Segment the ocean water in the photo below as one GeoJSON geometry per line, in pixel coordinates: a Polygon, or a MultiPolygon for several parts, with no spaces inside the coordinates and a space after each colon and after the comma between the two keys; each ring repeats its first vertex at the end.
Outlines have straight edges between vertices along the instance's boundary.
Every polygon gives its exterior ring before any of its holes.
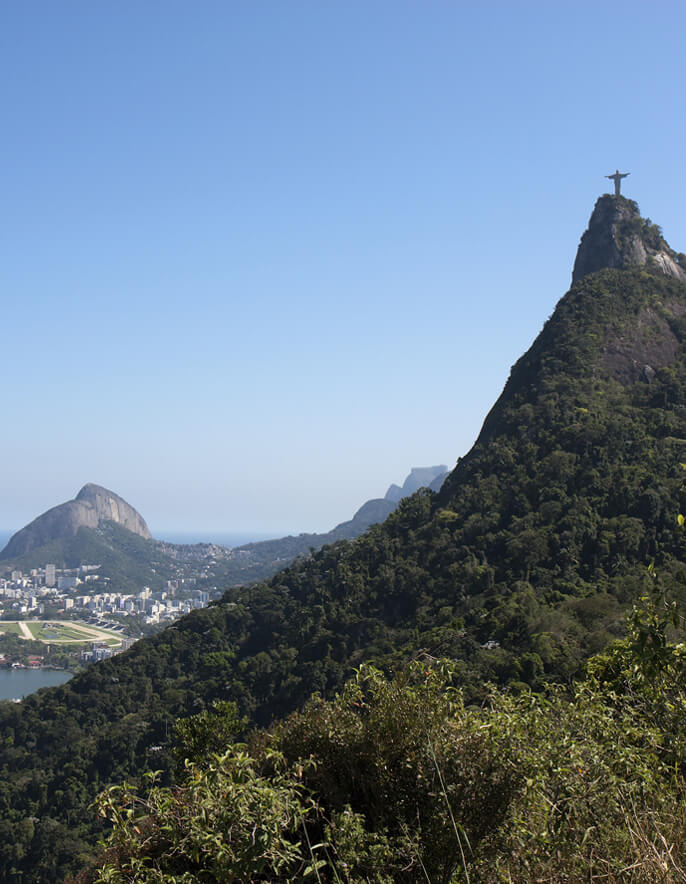
{"type": "MultiPolygon", "coordinates": [[[[248,543],[255,542],[283,537],[292,532],[285,531],[281,532],[219,532],[210,530],[205,532],[163,531],[153,531],[153,536],[157,539],[177,544],[216,543],[228,547],[241,546],[248,543]]],[[[0,529],[0,551],[5,547],[10,538],[18,530],[0,529]]]]}
{"type": "Polygon", "coordinates": [[[248,543],[284,537],[289,532],[275,533],[243,532],[219,532],[215,531],[199,532],[167,531],[157,531],[150,529],[156,539],[178,544],[215,543],[227,547],[237,547],[248,543]]]}

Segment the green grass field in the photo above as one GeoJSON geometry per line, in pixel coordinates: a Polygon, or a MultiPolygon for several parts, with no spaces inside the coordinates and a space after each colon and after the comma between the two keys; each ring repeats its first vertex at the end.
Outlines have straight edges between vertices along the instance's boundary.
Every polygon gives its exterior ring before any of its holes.
{"type": "Polygon", "coordinates": [[[35,639],[45,642],[79,641],[84,641],[89,638],[80,630],[73,628],[70,624],[51,621],[28,621],[26,625],[35,639]]]}
{"type": "Polygon", "coordinates": [[[21,635],[22,633],[20,626],[14,622],[10,622],[0,621],[0,634],[12,634],[21,635]]]}
{"type": "Polygon", "coordinates": [[[121,643],[121,636],[108,630],[75,621],[35,620],[27,620],[20,623],[15,621],[0,621],[0,632],[12,633],[28,639],[27,631],[35,640],[48,644],[54,644],[64,643],[89,645],[97,640],[103,642],[110,648],[120,647],[121,643]]]}

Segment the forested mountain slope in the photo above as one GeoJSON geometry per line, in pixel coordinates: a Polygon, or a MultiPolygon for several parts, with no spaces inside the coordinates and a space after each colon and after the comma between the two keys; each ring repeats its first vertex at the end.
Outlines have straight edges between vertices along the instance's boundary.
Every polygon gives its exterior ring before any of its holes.
{"type": "Polygon", "coordinates": [[[621,631],[623,612],[651,580],[649,562],[664,581],[683,571],[679,538],[675,530],[686,445],[686,284],[668,275],[648,256],[643,266],[595,271],[581,278],[563,298],[531,349],[520,359],[471,452],[460,461],[438,495],[420,491],[357,541],[332,544],[265,583],[230,591],[219,604],[191,615],[113,660],[99,664],[62,687],[29,698],[20,706],[4,704],[0,712],[0,876],[5,880],[53,881],[69,868],[78,869],[93,842],[95,821],[87,806],[99,789],[149,768],[170,769],[172,719],[200,710],[214,699],[232,699],[250,720],[263,724],[300,706],[314,690],[329,694],[364,660],[390,667],[423,651],[453,658],[468,698],[480,698],[485,680],[540,685],[546,678],[567,680],[580,670],[584,659],[621,631]]]}
{"type": "Polygon", "coordinates": [[[249,543],[237,548],[227,568],[227,577],[231,585],[266,580],[291,563],[296,557],[309,555],[311,551],[340,540],[352,540],[364,533],[371,525],[384,521],[395,509],[400,501],[421,487],[429,487],[434,490],[439,489],[448,474],[444,465],[425,468],[412,468],[402,487],[392,483],[384,498],[368,499],[350,519],[337,525],[327,533],[303,533],[270,540],[249,543]]]}

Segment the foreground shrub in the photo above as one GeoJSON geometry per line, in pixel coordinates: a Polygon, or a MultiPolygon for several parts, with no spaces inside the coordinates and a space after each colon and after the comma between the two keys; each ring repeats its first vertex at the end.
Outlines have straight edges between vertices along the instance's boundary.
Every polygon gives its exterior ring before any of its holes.
{"type": "Polygon", "coordinates": [[[607,881],[638,882],[686,882],[686,766],[686,645],[668,643],[665,632],[674,621],[673,610],[661,609],[648,598],[631,615],[626,638],[589,662],[587,676],[569,697],[561,688],[550,688],[544,696],[493,694],[491,724],[508,755],[526,773],[525,788],[512,803],[506,822],[488,842],[482,845],[472,867],[472,881],[545,882],[607,881]]]}
{"type": "Polygon", "coordinates": [[[97,809],[115,825],[99,872],[93,880],[115,884],[127,882],[217,882],[271,880],[288,880],[307,877],[308,867],[301,848],[300,834],[312,806],[277,758],[272,757],[272,774],[268,780],[258,774],[254,762],[241,747],[232,747],[222,756],[212,756],[202,767],[189,763],[185,785],[174,790],[153,785],[144,796],[127,786],[112,788],[99,797],[97,809]]]}
{"type": "Polygon", "coordinates": [[[372,667],[364,666],[332,703],[313,698],[303,711],[288,718],[274,733],[275,744],[292,763],[314,762],[304,768],[303,780],[310,794],[317,797],[321,815],[333,821],[320,835],[329,839],[333,859],[351,880],[363,880],[375,874],[389,875],[395,881],[431,880],[438,883],[451,881],[457,869],[465,866],[470,851],[489,833],[497,829],[523,777],[515,764],[504,763],[501,746],[495,743],[480,714],[466,711],[459,692],[450,687],[452,668],[447,662],[430,664],[414,663],[391,680],[372,667]],[[389,855],[383,867],[376,869],[356,846],[351,846],[349,818],[343,828],[341,812],[358,814],[355,826],[378,847],[379,837],[389,844],[389,855]]]}
{"type": "MultiPolygon", "coordinates": [[[[453,683],[454,665],[446,661],[415,662],[391,679],[372,667],[364,666],[331,702],[316,698],[270,731],[252,734],[250,743],[188,762],[182,786],[172,789],[156,786],[141,792],[124,787],[108,790],[99,800],[99,811],[114,824],[97,872],[82,880],[102,882],[219,882],[298,881],[419,884],[566,882],[682,882],[686,880],[684,786],[686,735],[686,648],[665,641],[665,623],[649,608],[633,618],[626,638],[592,661],[586,679],[572,691],[556,686],[541,694],[493,692],[485,708],[466,709],[453,683]]],[[[205,745],[204,728],[214,737],[227,725],[205,714],[178,732],[192,734],[194,747],[205,745]]]]}
{"type": "MultiPolygon", "coordinates": [[[[517,791],[522,777],[514,765],[506,764],[479,715],[465,711],[459,693],[450,686],[451,664],[412,664],[392,681],[366,665],[331,703],[314,698],[301,713],[291,716],[273,732],[255,735],[249,753],[244,745],[234,745],[223,755],[210,755],[206,761],[189,762],[183,784],[175,790],[154,785],[145,793],[124,786],[108,790],[99,798],[98,811],[114,825],[98,873],[89,880],[114,883],[133,882],[325,880],[354,882],[419,881],[450,882],[458,869],[466,869],[472,849],[504,819],[510,799],[517,791]]],[[[194,746],[202,739],[200,718],[193,724],[194,746]]],[[[209,719],[205,723],[213,733],[217,729],[209,719]]]]}

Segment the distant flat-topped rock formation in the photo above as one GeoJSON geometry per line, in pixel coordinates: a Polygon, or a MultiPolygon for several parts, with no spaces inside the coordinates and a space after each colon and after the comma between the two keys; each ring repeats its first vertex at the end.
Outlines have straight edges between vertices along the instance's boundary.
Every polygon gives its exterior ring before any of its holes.
{"type": "Polygon", "coordinates": [[[607,268],[625,269],[651,264],[652,268],[682,281],[686,281],[686,271],[679,261],[684,259],[673,251],[666,242],[659,227],[646,218],[641,217],[638,204],[624,197],[605,194],[597,200],[586,231],[583,235],[578,250],[573,270],[572,283],[589,274],[607,268]]]}
{"type": "Polygon", "coordinates": [[[418,467],[412,468],[402,487],[394,483],[389,487],[384,499],[396,503],[423,487],[428,487],[435,491],[439,490],[448,473],[448,467],[443,465],[428,467],[418,467]]]}
{"type": "Polygon", "coordinates": [[[130,531],[147,539],[152,537],[143,517],[122,498],[113,492],[89,482],[80,490],[75,499],[52,508],[44,513],[12,536],[7,545],[0,555],[0,560],[18,557],[55,540],[71,538],[83,527],[93,529],[98,528],[102,522],[113,522],[130,531]]]}

